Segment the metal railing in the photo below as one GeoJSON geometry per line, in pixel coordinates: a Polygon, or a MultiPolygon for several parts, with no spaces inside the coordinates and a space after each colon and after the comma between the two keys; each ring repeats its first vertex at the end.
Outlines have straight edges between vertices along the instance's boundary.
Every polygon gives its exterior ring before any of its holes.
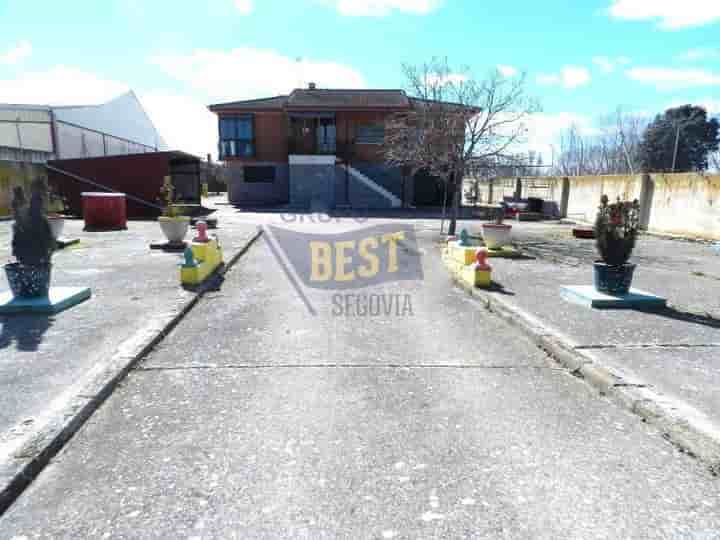
{"type": "Polygon", "coordinates": [[[341,151],[344,148],[345,144],[337,141],[328,141],[321,144],[314,140],[311,145],[305,140],[294,137],[288,137],[288,154],[315,155],[340,155],[341,151]]]}

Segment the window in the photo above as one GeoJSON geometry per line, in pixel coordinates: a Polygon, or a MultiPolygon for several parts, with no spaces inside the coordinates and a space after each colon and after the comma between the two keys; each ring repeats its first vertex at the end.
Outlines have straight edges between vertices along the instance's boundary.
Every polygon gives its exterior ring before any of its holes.
{"type": "Polygon", "coordinates": [[[251,183],[271,183],[275,181],[275,172],[276,170],[274,166],[244,166],[244,181],[251,183]]]}
{"type": "Polygon", "coordinates": [[[220,159],[227,157],[251,157],[255,155],[253,116],[237,116],[235,117],[221,117],[219,122],[220,136],[220,147],[219,149],[220,159]]]}
{"type": "Polygon", "coordinates": [[[384,134],[385,130],[383,125],[362,125],[357,127],[356,138],[356,142],[362,144],[382,144],[384,139],[384,134]]]}

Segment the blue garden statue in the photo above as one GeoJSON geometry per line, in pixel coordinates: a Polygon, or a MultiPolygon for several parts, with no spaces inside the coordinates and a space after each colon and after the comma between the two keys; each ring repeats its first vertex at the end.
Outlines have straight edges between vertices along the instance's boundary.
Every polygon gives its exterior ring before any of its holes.
{"type": "Polygon", "coordinates": [[[197,267],[197,263],[195,260],[192,249],[189,247],[184,250],[184,258],[185,260],[183,264],[184,268],[192,268],[197,267]]]}
{"type": "Polygon", "coordinates": [[[458,245],[461,246],[465,247],[470,246],[469,235],[468,231],[466,229],[462,229],[461,233],[460,234],[460,239],[458,245]]]}

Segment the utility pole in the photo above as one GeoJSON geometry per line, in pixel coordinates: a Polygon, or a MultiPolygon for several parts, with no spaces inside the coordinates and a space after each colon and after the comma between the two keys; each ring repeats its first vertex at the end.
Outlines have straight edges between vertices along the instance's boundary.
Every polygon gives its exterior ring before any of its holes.
{"type": "Polygon", "coordinates": [[[676,167],[676,163],[679,146],[680,126],[678,122],[676,129],[676,137],[675,141],[673,158],[672,165],[672,171],[674,174],[676,167]]]}
{"type": "Polygon", "coordinates": [[[631,173],[631,175],[635,175],[633,163],[628,150],[627,147],[623,131],[621,129],[620,133],[621,141],[625,156],[627,163],[631,173]]]}

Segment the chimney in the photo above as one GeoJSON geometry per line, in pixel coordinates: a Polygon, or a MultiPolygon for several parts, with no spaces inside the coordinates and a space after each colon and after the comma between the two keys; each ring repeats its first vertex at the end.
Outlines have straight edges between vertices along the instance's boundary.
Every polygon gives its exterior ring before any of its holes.
{"type": "Polygon", "coordinates": [[[316,90],[317,86],[316,87],[316,83],[312,82],[310,82],[308,86],[309,90],[316,90]]]}

